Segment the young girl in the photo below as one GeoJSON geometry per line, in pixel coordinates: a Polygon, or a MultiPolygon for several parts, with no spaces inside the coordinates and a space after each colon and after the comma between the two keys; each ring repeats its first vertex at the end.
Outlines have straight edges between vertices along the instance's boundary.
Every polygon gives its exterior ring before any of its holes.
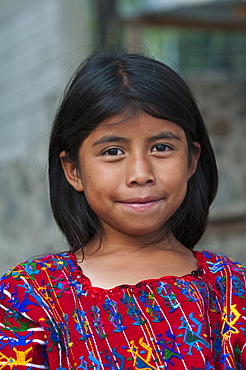
{"type": "Polygon", "coordinates": [[[214,253],[193,251],[206,226],[209,208],[217,191],[217,171],[213,152],[203,121],[191,92],[179,75],[164,64],[141,55],[118,52],[99,51],[81,65],[66,92],[57,114],[51,135],[49,155],[49,171],[51,203],[55,219],[69,242],[70,252],[44,257],[20,264],[7,273],[1,280],[0,303],[0,369],[123,369],[177,369],[181,370],[246,369],[246,320],[245,271],[241,265],[214,253]]]}

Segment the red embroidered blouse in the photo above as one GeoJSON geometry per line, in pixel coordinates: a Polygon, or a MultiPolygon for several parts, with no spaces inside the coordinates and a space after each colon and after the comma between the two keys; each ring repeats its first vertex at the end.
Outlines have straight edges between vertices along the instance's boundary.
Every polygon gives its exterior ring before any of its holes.
{"type": "Polygon", "coordinates": [[[143,281],[134,286],[124,285],[108,290],[92,287],[89,280],[77,266],[74,254],[68,253],[48,256],[20,264],[7,273],[0,281],[0,369],[49,369],[53,370],[74,369],[149,369],[210,370],[246,369],[246,271],[240,264],[232,262],[224,256],[206,252],[194,252],[200,268],[194,273],[183,277],[167,277],[143,281]]]}

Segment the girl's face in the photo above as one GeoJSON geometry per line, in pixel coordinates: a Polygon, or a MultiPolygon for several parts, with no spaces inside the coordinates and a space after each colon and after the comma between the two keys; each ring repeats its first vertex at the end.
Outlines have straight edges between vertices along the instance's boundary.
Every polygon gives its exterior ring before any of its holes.
{"type": "Polygon", "coordinates": [[[188,181],[196,169],[200,151],[199,143],[194,143],[199,150],[192,157],[192,163],[188,167],[188,148],[186,136],[182,128],[171,122],[155,118],[144,113],[123,124],[112,125],[125,117],[118,116],[102,123],[86,138],[80,148],[78,156],[78,163],[70,163],[65,160],[65,151],[60,154],[67,181],[77,190],[84,193],[90,206],[98,217],[102,225],[103,235],[108,236],[112,234],[137,236],[150,235],[159,231],[163,231],[163,227],[181,204],[186,194],[188,181]]]}

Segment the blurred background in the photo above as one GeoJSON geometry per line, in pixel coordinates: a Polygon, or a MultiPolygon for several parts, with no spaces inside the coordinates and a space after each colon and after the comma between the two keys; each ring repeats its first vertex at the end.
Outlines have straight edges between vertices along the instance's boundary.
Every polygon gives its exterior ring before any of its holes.
{"type": "Polygon", "coordinates": [[[0,270],[1,274],[16,263],[42,254],[67,250],[66,242],[61,236],[54,222],[50,211],[47,180],[47,150],[49,133],[60,96],[71,75],[79,63],[97,46],[120,44],[128,47],[130,51],[145,51],[150,55],[168,64],[184,77],[194,92],[209,130],[219,166],[220,184],[218,196],[212,208],[208,230],[197,248],[219,251],[246,264],[246,68],[246,1],[227,0],[80,0],[0,0],[0,190],[0,270]]]}

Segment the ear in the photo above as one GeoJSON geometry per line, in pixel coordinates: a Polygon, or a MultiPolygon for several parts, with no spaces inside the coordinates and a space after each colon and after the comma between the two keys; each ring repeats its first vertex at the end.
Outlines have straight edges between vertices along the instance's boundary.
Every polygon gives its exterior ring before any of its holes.
{"type": "Polygon", "coordinates": [[[193,175],[195,173],[200,156],[201,152],[201,147],[199,143],[197,142],[193,142],[193,146],[195,147],[193,150],[193,152],[191,158],[191,162],[189,167],[188,178],[190,179],[193,175]]]}
{"type": "Polygon", "coordinates": [[[68,157],[66,151],[62,151],[60,154],[60,159],[64,173],[66,178],[69,183],[76,191],[81,192],[84,190],[81,177],[76,162],[71,162],[68,157]]]}

